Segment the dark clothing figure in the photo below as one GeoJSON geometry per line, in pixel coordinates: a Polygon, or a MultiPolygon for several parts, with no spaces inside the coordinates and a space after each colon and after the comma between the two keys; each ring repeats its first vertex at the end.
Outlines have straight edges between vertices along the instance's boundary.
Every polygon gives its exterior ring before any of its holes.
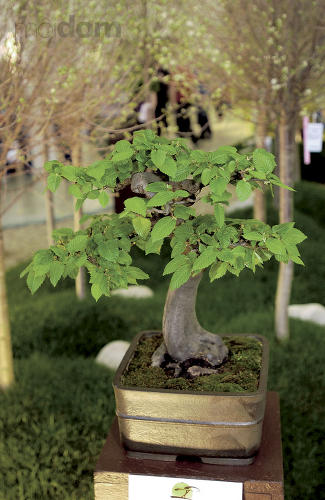
{"type": "Polygon", "coordinates": [[[189,114],[189,110],[191,106],[189,103],[183,103],[177,108],[176,115],[176,121],[178,129],[179,132],[181,137],[186,137],[190,136],[192,138],[193,134],[192,133],[191,123],[189,114]]]}
{"type": "Polygon", "coordinates": [[[199,124],[201,128],[201,132],[199,136],[198,137],[193,135],[192,135],[191,139],[194,144],[203,139],[210,139],[212,134],[207,113],[206,112],[202,107],[199,107],[197,111],[197,116],[198,124],[199,124]]]}
{"type": "Polygon", "coordinates": [[[154,116],[157,120],[161,115],[165,115],[157,122],[157,133],[160,137],[162,130],[162,125],[167,128],[168,125],[166,115],[166,111],[169,100],[169,84],[164,81],[164,78],[169,75],[168,71],[161,69],[158,72],[158,80],[152,83],[150,90],[156,94],[156,104],[154,112],[154,116]]]}

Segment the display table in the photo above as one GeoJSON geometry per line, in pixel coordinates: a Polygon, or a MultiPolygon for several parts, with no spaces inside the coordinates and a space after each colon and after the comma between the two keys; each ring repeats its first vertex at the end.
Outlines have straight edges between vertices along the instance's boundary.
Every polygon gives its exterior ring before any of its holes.
{"type": "Polygon", "coordinates": [[[157,460],[132,458],[128,456],[125,450],[120,443],[117,419],[115,419],[98,461],[94,474],[95,500],[129,500],[129,475],[152,476],[228,482],[243,483],[243,500],[283,500],[283,476],[280,413],[278,393],[268,392],[261,447],[253,464],[242,466],[216,465],[206,464],[196,461],[186,460],[170,462],[157,460]]]}

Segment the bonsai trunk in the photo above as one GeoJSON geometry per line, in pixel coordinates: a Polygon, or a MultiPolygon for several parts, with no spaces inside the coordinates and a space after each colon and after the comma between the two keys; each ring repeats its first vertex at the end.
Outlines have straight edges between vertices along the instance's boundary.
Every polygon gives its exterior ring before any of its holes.
{"type": "Polygon", "coordinates": [[[203,272],[191,278],[179,288],[175,290],[169,289],[166,300],[163,318],[163,332],[164,342],[153,356],[153,365],[157,367],[163,359],[163,356],[166,351],[174,359],[180,362],[187,360],[187,359],[200,358],[206,361],[212,366],[220,365],[226,358],[228,353],[228,349],[223,343],[221,338],[217,334],[210,333],[203,329],[197,320],[195,306],[198,286],[201,280],[203,272]]]}

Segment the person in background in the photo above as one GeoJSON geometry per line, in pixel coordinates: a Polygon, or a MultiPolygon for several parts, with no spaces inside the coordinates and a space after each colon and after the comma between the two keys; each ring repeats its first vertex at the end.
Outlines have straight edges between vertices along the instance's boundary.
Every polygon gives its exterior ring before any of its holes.
{"type": "Polygon", "coordinates": [[[169,80],[170,72],[162,68],[159,68],[157,74],[157,79],[153,81],[150,87],[151,93],[151,104],[154,111],[154,117],[157,121],[157,133],[160,137],[163,127],[167,128],[168,124],[166,115],[168,103],[172,101],[171,94],[171,86],[169,80]]]}

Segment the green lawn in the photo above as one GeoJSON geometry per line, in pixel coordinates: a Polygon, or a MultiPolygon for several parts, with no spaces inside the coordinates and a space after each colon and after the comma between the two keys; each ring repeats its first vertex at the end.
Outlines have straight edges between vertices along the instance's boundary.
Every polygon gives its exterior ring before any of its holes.
{"type": "MultiPolygon", "coordinates": [[[[138,264],[153,277],[146,283],[156,291],[153,298],[139,301],[114,297],[110,299],[102,298],[97,304],[90,298],[81,304],[75,300],[72,282],[68,280],[54,289],[48,283],[32,298],[24,281],[19,279],[20,265],[8,272],[8,283],[16,377],[16,385],[5,394],[0,394],[0,500],[54,499],[67,500],[93,500],[92,471],[114,415],[114,399],[111,385],[113,373],[94,363],[93,358],[104,343],[114,339],[130,339],[140,330],[159,329],[168,280],[160,276],[164,260],[168,259],[168,248],[164,248],[164,256],[152,256],[146,259],[137,251],[134,257],[138,264]]],[[[274,341],[273,307],[277,267],[276,263],[268,263],[263,271],[243,272],[239,279],[229,275],[210,285],[205,276],[200,287],[197,306],[198,316],[203,326],[211,331],[236,333],[249,332],[261,333],[270,340],[271,354],[269,380],[269,389],[280,392],[282,423],[286,500],[325,499],[324,475],[322,465],[325,450],[321,440],[324,434],[324,356],[325,352],[324,329],[311,324],[292,320],[290,342],[280,346],[274,341]]],[[[318,302],[325,303],[324,291],[325,271],[325,187],[301,182],[296,195],[296,225],[309,236],[301,246],[301,251],[306,267],[296,266],[292,303],[318,302]]],[[[276,223],[276,213],[270,210],[270,223],[276,223]]]]}

